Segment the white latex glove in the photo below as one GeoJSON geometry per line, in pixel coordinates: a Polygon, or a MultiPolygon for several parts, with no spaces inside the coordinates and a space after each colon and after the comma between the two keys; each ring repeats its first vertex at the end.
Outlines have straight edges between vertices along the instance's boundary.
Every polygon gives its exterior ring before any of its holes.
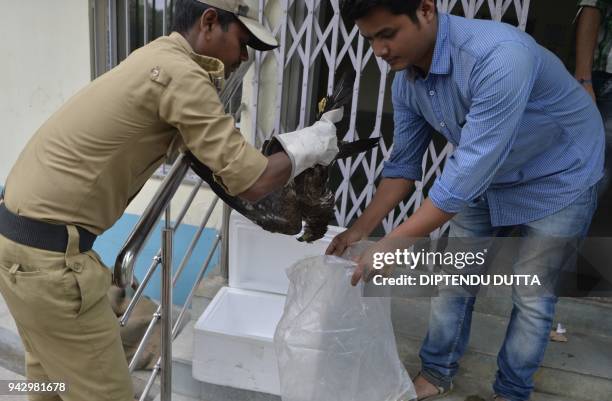
{"type": "Polygon", "coordinates": [[[343,107],[324,113],[320,120],[316,122],[311,126],[292,132],[276,135],[277,139],[291,160],[292,166],[291,180],[306,169],[318,164],[323,165],[327,165],[331,163],[339,151],[337,144],[336,129],[334,124],[340,121],[343,116],[343,107]]]}

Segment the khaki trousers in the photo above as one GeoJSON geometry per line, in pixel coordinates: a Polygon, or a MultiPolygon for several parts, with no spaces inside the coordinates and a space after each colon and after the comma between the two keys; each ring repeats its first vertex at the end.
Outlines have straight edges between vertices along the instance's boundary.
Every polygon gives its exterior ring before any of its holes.
{"type": "Polygon", "coordinates": [[[74,226],[68,226],[69,243],[65,254],[32,248],[11,241],[0,235],[0,290],[15,320],[26,351],[26,374],[28,379],[34,381],[60,381],[68,383],[68,392],[60,394],[30,395],[30,401],[133,401],[133,388],[120,338],[118,322],[109,304],[107,292],[111,283],[111,274],[94,251],[78,252],[78,232],[74,226]]]}

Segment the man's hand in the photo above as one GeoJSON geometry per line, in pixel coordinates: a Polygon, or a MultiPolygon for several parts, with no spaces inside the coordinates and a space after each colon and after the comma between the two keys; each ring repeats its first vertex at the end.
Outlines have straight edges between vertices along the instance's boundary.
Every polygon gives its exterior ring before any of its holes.
{"type": "Polygon", "coordinates": [[[277,152],[267,156],[268,162],[265,170],[253,184],[238,196],[250,202],[255,202],[266,196],[271,192],[285,185],[293,178],[304,170],[317,164],[327,165],[334,159],[338,152],[335,122],[342,118],[342,108],[327,113],[312,126],[304,129],[275,136],[286,152],[277,152]]]}
{"type": "MultiPolygon", "coordinates": [[[[398,249],[403,249],[412,244],[410,240],[386,237],[371,246],[356,260],[357,266],[355,269],[351,278],[351,285],[356,286],[362,278],[364,282],[369,282],[375,275],[381,275],[384,277],[389,277],[392,273],[395,267],[395,263],[390,264],[384,263],[383,267],[375,268],[373,262],[376,254],[394,253],[398,249]]],[[[380,259],[376,259],[381,263],[380,259]]]]}
{"type": "Polygon", "coordinates": [[[348,247],[353,244],[367,237],[367,233],[360,230],[354,226],[335,236],[327,248],[325,252],[326,255],[332,255],[341,256],[348,247]]]}
{"type": "Polygon", "coordinates": [[[372,201],[353,225],[348,229],[334,238],[326,250],[326,254],[331,254],[341,256],[348,246],[354,243],[366,238],[392,209],[397,206],[399,202],[405,198],[413,187],[414,182],[410,180],[399,178],[383,178],[378,187],[372,201]]]}
{"type": "Polygon", "coordinates": [[[335,124],[341,120],[343,116],[343,108],[330,111],[324,114],[319,121],[315,122],[312,126],[296,131],[278,135],[276,137],[291,161],[292,167],[291,180],[308,168],[318,164],[323,165],[328,165],[333,161],[339,150],[335,124]]]}
{"type": "Polygon", "coordinates": [[[376,274],[384,273],[385,269],[389,269],[388,265],[382,268],[383,272],[372,267],[372,263],[374,259],[374,253],[385,252],[394,252],[399,249],[404,249],[412,245],[415,239],[429,236],[432,231],[441,226],[452,218],[454,214],[445,212],[435,207],[428,197],[418,210],[413,214],[403,223],[367,251],[359,258],[358,265],[351,279],[351,284],[355,285],[362,279],[367,282],[376,274]]]}

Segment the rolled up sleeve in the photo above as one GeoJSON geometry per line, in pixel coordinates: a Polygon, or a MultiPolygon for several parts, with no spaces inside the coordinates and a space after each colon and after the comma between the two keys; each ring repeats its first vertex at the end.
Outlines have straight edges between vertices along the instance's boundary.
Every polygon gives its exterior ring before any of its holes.
{"type": "Polygon", "coordinates": [[[394,119],[394,131],[393,146],[389,158],[384,164],[382,176],[386,178],[402,178],[410,180],[421,180],[423,175],[422,168],[422,162],[425,151],[431,139],[431,128],[424,118],[411,111],[407,103],[406,83],[403,74],[397,74],[393,83],[392,92],[394,119]]]}
{"type": "Polygon", "coordinates": [[[449,213],[457,213],[470,202],[483,194],[491,183],[497,172],[508,156],[515,141],[518,131],[536,76],[537,62],[527,48],[520,44],[507,42],[501,44],[478,64],[474,70],[470,79],[470,86],[473,90],[472,104],[468,113],[458,146],[446,163],[442,174],[434,183],[428,194],[433,204],[440,209],[449,213]]]}
{"type": "Polygon", "coordinates": [[[186,71],[180,78],[174,78],[165,89],[160,102],[160,118],[178,129],[186,146],[200,161],[211,169],[217,182],[231,195],[236,195],[245,191],[255,183],[267,166],[267,158],[251,145],[246,140],[235,127],[234,119],[225,113],[215,88],[205,70],[193,70],[186,71]]]}

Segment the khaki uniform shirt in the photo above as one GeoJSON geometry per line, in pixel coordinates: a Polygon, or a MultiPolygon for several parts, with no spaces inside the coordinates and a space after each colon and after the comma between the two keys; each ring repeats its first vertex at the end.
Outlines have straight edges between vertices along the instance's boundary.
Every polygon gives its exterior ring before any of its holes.
{"type": "Polygon", "coordinates": [[[5,202],[8,209],[20,215],[47,221],[78,225],[97,235],[111,227],[122,214],[130,201],[162,162],[171,145],[182,142],[198,159],[212,170],[217,181],[233,196],[245,191],[256,181],[266,168],[267,160],[261,153],[249,144],[235,127],[234,119],[225,113],[214,84],[224,76],[223,65],[219,60],[195,54],[186,40],[176,32],[160,38],[134,52],[117,67],[95,80],[66,102],[38,131],[20,155],[6,182],[5,202]]]}

